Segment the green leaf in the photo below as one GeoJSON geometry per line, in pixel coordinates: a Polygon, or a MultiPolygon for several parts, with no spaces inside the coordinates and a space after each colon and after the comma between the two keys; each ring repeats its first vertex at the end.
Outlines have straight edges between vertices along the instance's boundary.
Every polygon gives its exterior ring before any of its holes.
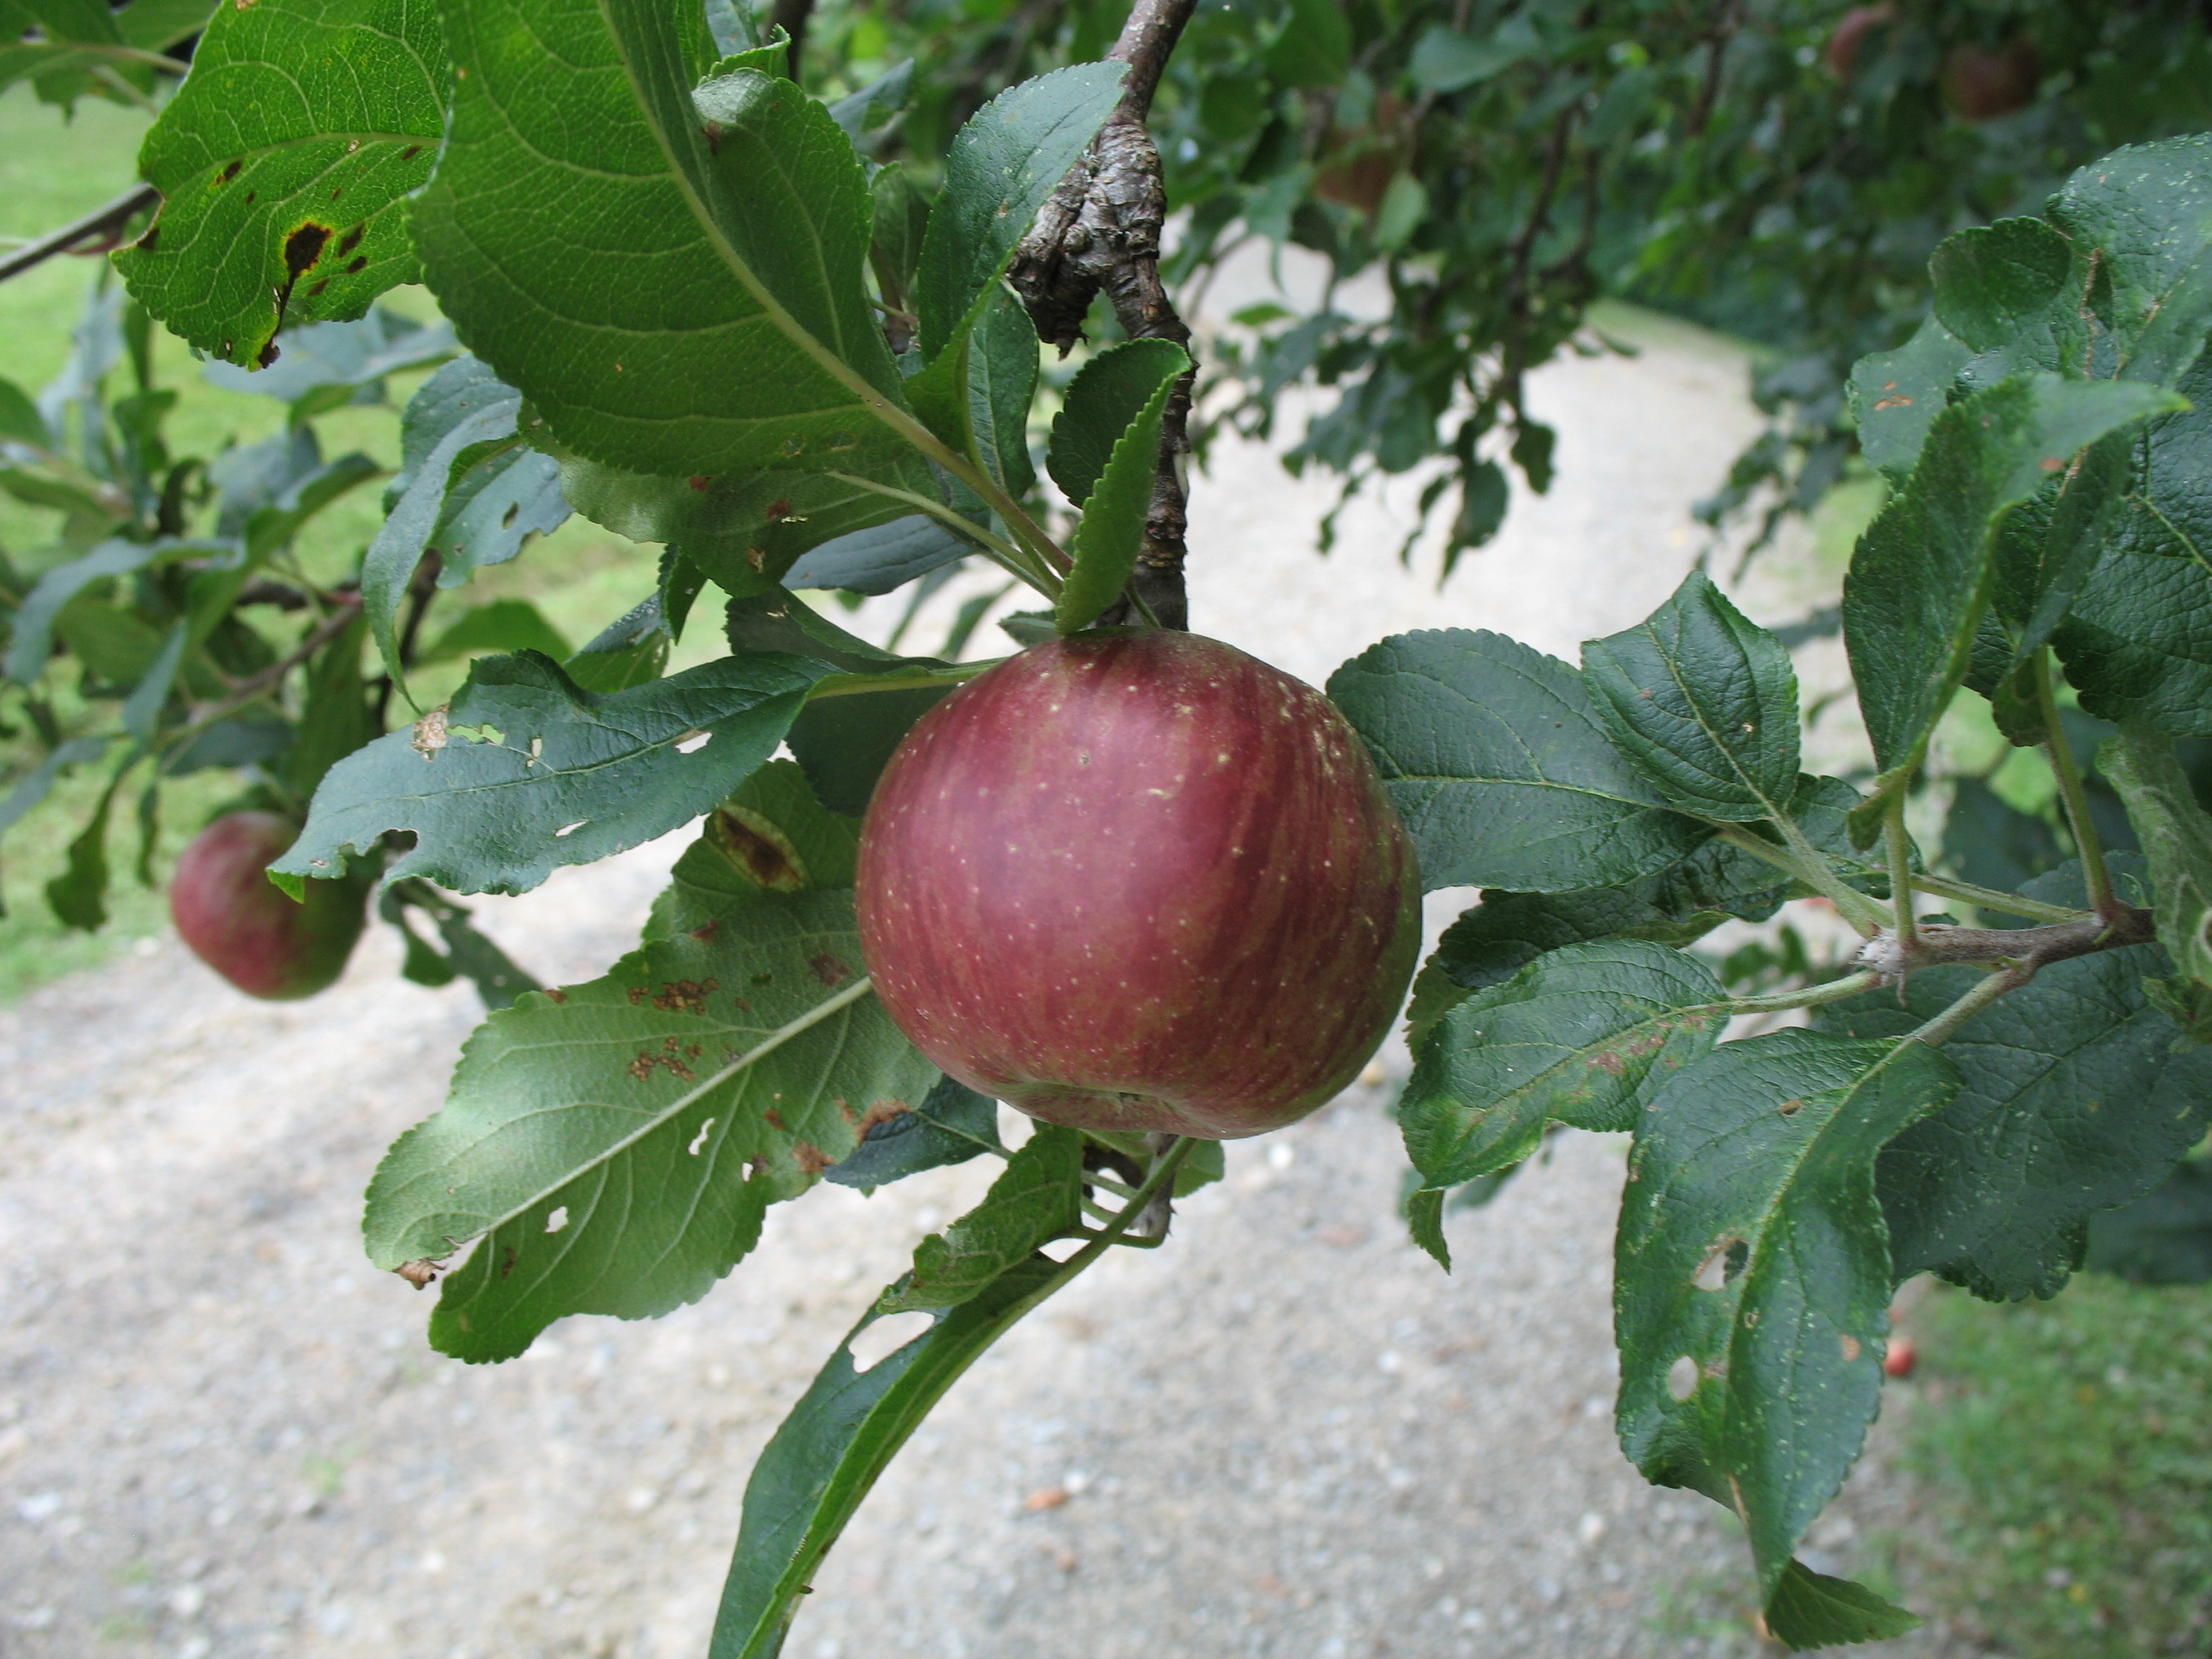
{"type": "MultiPolygon", "coordinates": [[[[27,774],[17,779],[4,797],[0,797],[0,837],[47,797],[54,785],[70,768],[100,760],[113,739],[105,737],[82,737],[67,739],[27,774]]],[[[5,915],[4,906],[0,906],[0,915],[5,915]]]]}
{"type": "Polygon", "coordinates": [[[793,724],[788,739],[792,752],[823,801],[830,809],[856,817],[865,812],[877,780],[894,751],[914,725],[956,687],[950,684],[811,701],[793,724]]]}
{"type": "Polygon", "coordinates": [[[2212,818],[2201,805],[2168,738],[2143,722],[2129,721],[2098,750],[2098,766],[2122,797],[2148,863],[2158,941],[2182,978],[2212,988],[2212,818]]]}
{"type": "Polygon", "coordinates": [[[1856,362],[1848,386],[1850,404],[1866,460],[1899,483],[1912,471],[1934,421],[1945,407],[1949,390],[1974,353],[1933,317],[1925,319],[1906,344],[1893,352],[1870,354],[1856,362]]]}
{"type": "Polygon", "coordinates": [[[8,678],[27,684],[38,678],[52,655],[55,621],[70,603],[95,582],[141,570],[149,564],[192,554],[225,553],[235,556],[235,549],[221,543],[189,543],[173,540],[143,543],[115,539],[103,542],[85,555],[46,571],[11,618],[12,635],[3,666],[8,678]]]}
{"type": "Polygon", "coordinates": [[[1623,1449],[1656,1484],[1696,1486],[1742,1517],[1767,1599],[1776,1595],[1799,1536],[1839,1487],[1877,1407],[1893,1277],[1874,1181],[1874,1158],[1883,1145],[1957,1091],[1958,1072],[1942,1053],[1923,1044],[1852,1042],[1792,1029],[1721,1046],[1666,1079],[1648,1104],[1632,1155],[1616,1248],[1616,1334],[1624,1364],[1618,1419],[1623,1449]]]}
{"type": "Polygon", "coordinates": [[[1505,982],[1543,954],[1572,945],[1607,939],[1644,939],[1671,946],[1688,945],[1730,918],[1722,908],[1695,908],[1678,916],[1651,901],[1660,878],[1647,878],[1626,888],[1603,888],[1550,895],[1488,890],[1445,930],[1414,983],[1407,1016],[1409,1044],[1418,1052],[1428,1030],[1449,1009],[1476,992],[1505,982]]]}
{"type": "Polygon", "coordinates": [[[386,494],[387,517],[364,558],[362,581],[366,610],[377,645],[395,679],[402,676],[393,622],[425,552],[434,550],[450,559],[439,578],[442,586],[457,586],[475,568],[513,558],[530,535],[548,532],[567,520],[570,508],[560,492],[557,463],[514,442],[522,397],[474,356],[463,356],[438,369],[410,399],[402,423],[402,464],[386,494]]]}
{"type": "MultiPolygon", "coordinates": [[[[1956,1099],[1895,1139],[1881,1154],[1878,1182],[1896,1280],[1930,1269],[1995,1301],[2056,1295],[2076,1266],[2081,1227],[2092,1216],[2148,1192],[2212,1125],[2212,1051],[2172,1054],[2173,1026],[2147,1001],[2140,981],[2158,967],[2158,952],[2147,945],[2053,963],[1968,1023],[1943,1048],[1964,1079],[1956,1099]]],[[[1820,1010],[1820,1029],[1860,1038],[1899,1036],[1936,1015],[1983,977],[1972,969],[1942,969],[1913,974],[1902,1007],[1893,989],[1820,1010]]],[[[2045,881],[2030,884],[2039,896],[2078,896],[2078,866],[2069,894],[2045,881]]]]}
{"type": "Polygon", "coordinates": [[[1533,38],[1509,27],[1514,19],[1484,40],[1440,24],[1431,26],[1415,45],[1410,67],[1414,82],[1425,90],[1445,94],[1466,89],[1520,62],[1529,55],[1533,38]]]}
{"type": "Polygon", "coordinates": [[[1799,748],[1796,681],[1789,653],[1773,635],[1747,621],[1702,571],[1693,571],[1666,604],[1641,624],[1583,647],[1583,678],[1612,727],[1616,744],[1674,805],[1702,817],[1732,821],[1785,818],[1797,783],[1799,748]]]}
{"type": "Polygon", "coordinates": [[[931,205],[902,164],[895,161],[879,168],[870,183],[873,210],[871,259],[888,305],[910,313],[931,205]]]}
{"type": "Polygon", "coordinates": [[[295,422],[348,404],[381,401],[384,379],[395,373],[434,363],[458,350],[450,325],[441,319],[424,325],[380,306],[356,321],[318,323],[294,329],[284,336],[280,361],[268,368],[251,371],[220,361],[209,364],[204,374],[210,383],[228,390],[266,395],[290,405],[295,422]]]}
{"type": "Polygon", "coordinates": [[[1972,645],[1992,587],[1991,544],[2006,515],[2082,448],[2108,433],[2179,404],[2172,394],[2129,383],[2072,381],[2048,374],[2017,377],[1939,414],[1912,476],[1862,538],[1845,583],[1843,604],[1846,642],[1862,710],[1879,766],[1876,799],[1900,787],[1918,765],[1934,727],[1964,677],[1972,645]]]}
{"type": "Polygon", "coordinates": [[[1447,1273],[1451,1271],[1450,1250],[1443,1224],[1446,1194],[1442,1189],[1423,1188],[1408,1194],[1404,1203],[1410,1235],[1416,1245],[1434,1259],[1447,1273]]]}
{"type": "Polygon", "coordinates": [[[1335,87],[1343,82],[1351,64],[1352,41],[1349,16],[1337,0],[1291,0],[1286,23],[1264,56],[1268,76],[1279,85],[1308,88],[1335,87]]]}
{"type": "Polygon", "coordinates": [[[602,693],[625,691],[659,679],[675,641],[660,592],[656,592],[595,636],[563,664],[564,670],[583,690],[602,693]]]}
{"type": "Polygon", "coordinates": [[[859,828],[851,819],[823,808],[794,762],[775,760],[758,769],[705,819],[699,839],[677,860],[669,885],[653,903],[643,936],[646,944],[708,927],[732,900],[758,892],[853,887],[859,828]]]}
{"type": "Polygon", "coordinates": [[[473,1362],[513,1358],[554,1319],[578,1312],[648,1318],[700,1297],[753,1246],[768,1203],[795,1196],[854,1147],[864,1116],[921,1098],[936,1073],[899,1035],[867,991],[848,891],[757,892],[733,901],[705,938],[684,933],[625,957],[607,977],[557,993],[527,994],[487,1020],[465,1046],[446,1108],[394,1144],[370,1186],[365,1228],[370,1258],[384,1268],[449,1254],[455,1241],[482,1238],[470,1259],[447,1278],[429,1334],[438,1350],[473,1362]]]}
{"type": "Polygon", "coordinates": [[[2212,137],[2196,135],[2118,149],[2077,171],[2049,204],[2051,221],[2080,246],[2098,249],[2101,263],[2094,300],[2100,320],[2113,334],[2124,379],[2172,386],[2200,355],[2212,324],[2212,137]]]}
{"type": "Polygon", "coordinates": [[[1147,338],[1124,342],[1098,353],[1083,366],[1067,388],[1062,409],[1054,420],[1048,453],[1048,471],[1070,501],[1083,504],[1097,489],[1117,444],[1158,396],[1159,391],[1190,367],[1188,355],[1170,341],[1147,338]]]}
{"type": "Polygon", "coordinates": [[[247,8],[216,6],[194,52],[191,71],[149,131],[139,155],[140,173],[165,197],[161,214],[139,241],[113,256],[130,292],[155,316],[199,349],[235,365],[262,366],[282,323],[360,318],[380,293],[419,276],[408,232],[406,198],[429,178],[443,137],[448,75],[439,15],[422,0],[259,0],[247,8]]]}
{"type": "Polygon", "coordinates": [[[1000,1145],[997,1129],[997,1103],[949,1077],[940,1077],[919,1107],[881,1118],[867,1128],[853,1154],[824,1172],[824,1178],[835,1183],[870,1190],[927,1170],[965,1162],[1000,1145]]]}
{"type": "MultiPolygon", "coordinates": [[[[1054,607],[1054,625],[1063,635],[1089,625],[1119,597],[1132,573],[1143,543],[1160,463],[1160,438],[1165,408],[1174,389],[1178,367],[1169,371],[1116,441],[1095,486],[1081,503],[1081,516],[1071,544],[1073,564],[1054,607]]],[[[1176,348],[1176,357],[1187,366],[1188,359],[1176,348]]]]}
{"type": "Polygon", "coordinates": [[[941,520],[925,514],[911,514],[866,529],[853,532],[817,545],[799,557],[783,574],[784,584],[790,588],[835,588],[872,595],[884,593],[975,551],[976,544],[945,526],[941,520]]]}
{"type": "Polygon", "coordinates": [[[463,613],[416,657],[420,665],[486,653],[511,653],[528,649],[561,661],[571,654],[570,647],[533,604],[525,599],[509,599],[491,601],[463,613]]]}
{"type": "Polygon", "coordinates": [[[42,452],[52,447],[53,439],[33,401],[12,381],[0,376],[0,440],[13,441],[42,452]]]}
{"type": "Polygon", "coordinates": [[[2123,432],[2102,438],[2085,450],[2078,465],[2012,513],[1996,542],[1994,612],[2002,621],[2011,648],[2008,672],[2017,672],[2056,632],[2130,511],[2134,439],[2123,432]]]}
{"type": "Polygon", "coordinates": [[[1027,421],[1037,380],[1040,341],[1026,311],[1006,289],[996,285],[987,290],[968,344],[967,419],[975,449],[988,474],[1017,501],[1028,494],[1036,480],[1028,446],[1027,421]]]}
{"type": "Polygon", "coordinates": [[[2203,1284],[2212,1280],[2212,1166],[2199,1159],[2179,1163],[2161,1186],[2127,1206],[2100,1215],[2091,1225],[2083,1265],[2087,1270],[2113,1274],[2139,1284],[2162,1285],[2203,1284]]]}
{"type": "MultiPolygon", "coordinates": [[[[358,617],[313,657],[307,666],[305,698],[296,732],[285,755],[281,772],[287,787],[297,799],[309,799],[331,765],[382,733],[382,725],[371,702],[362,672],[362,657],[368,634],[365,621],[358,617]]],[[[168,769],[176,770],[180,762],[171,761],[168,769]]]]}
{"type": "Polygon", "coordinates": [[[96,933],[108,920],[104,901],[110,877],[106,845],[111,810],[117,788],[141,751],[134,748],[102,791],[83,830],[68,846],[63,873],[46,883],[45,890],[52,914],[67,928],[96,933]]]}
{"type": "Polygon", "coordinates": [[[1119,98],[1124,64],[1091,62],[1061,69],[1012,87],[985,105],[956,135],[946,158],[944,186],[932,210],[915,283],[920,347],[926,357],[936,357],[969,319],[971,308],[1006,270],[1016,246],[1062,178],[1081,156],[1119,98]]]}
{"type": "Polygon", "coordinates": [[[1079,1132],[1054,1125],[1040,1125],[1009,1161],[978,1206],[916,1246],[912,1270],[884,1292],[875,1306],[884,1314],[954,1307],[975,1297],[1046,1243],[1080,1231],[1084,1139],[1079,1132]]]}
{"type": "Polygon", "coordinates": [[[366,854],[389,831],[411,832],[416,842],[390,866],[391,878],[420,874],[455,892],[523,892],[540,884],[556,866],[590,862],[654,838],[705,812],[763,763],[781,740],[821,665],[775,654],[725,659],[608,696],[583,690],[550,659],[526,653],[477,659],[448,711],[434,711],[408,729],[389,733],[333,767],[315,795],[306,830],[273,869],[298,877],[337,875],[347,850],[366,854]]]}
{"type": "Polygon", "coordinates": [[[1710,835],[1708,828],[1670,810],[1614,744],[1577,669],[1492,632],[1453,629],[1401,635],[1380,642],[1335,672],[1327,690],[1365,741],[1416,843],[1425,889],[1472,884],[1549,893],[1617,884],[1672,865],[1710,835]]]}
{"type": "Polygon", "coordinates": [[[2052,637],[2086,709],[2110,720],[2142,718],[2175,735],[2212,735],[2212,354],[2191,369],[2179,389],[2195,406],[2153,422],[2137,449],[2136,472],[2101,551],[2071,599],[2071,609],[2052,637]]]}
{"type": "Polygon", "coordinates": [[[828,105],[831,118],[857,147],[873,143],[868,137],[869,131],[907,107],[911,94],[915,64],[910,58],[899,63],[875,81],[828,105]],[[871,120],[879,110],[882,116],[871,120]]]}
{"type": "Polygon", "coordinates": [[[1941,243],[1930,262],[1935,319],[1975,354],[2002,353],[2007,373],[2040,369],[2082,377],[2088,370],[2089,326],[2083,302],[2091,266],[2077,245],[2041,219],[2012,218],[1961,232],[1941,243]]]}
{"type": "Polygon", "coordinates": [[[1073,1277],[1075,1270],[1040,1255],[1030,1257],[975,1297],[940,1316],[934,1328],[860,1372],[851,1358],[853,1340],[884,1316],[871,1309],[847,1336],[763,1451],[747,1486],[740,1531],[720,1606],[708,1659],[773,1659],[821,1561],[884,1469],[952,1383],[1006,1330],[1073,1277]]]}
{"type": "Polygon", "coordinates": [[[538,982],[471,925],[468,910],[425,882],[410,878],[385,884],[378,898],[379,914],[403,933],[405,952],[402,975],[410,981],[435,987],[465,976],[472,981],[488,1012],[510,1008],[523,994],[543,989],[538,982]],[[442,949],[433,945],[406,921],[410,910],[424,915],[435,929],[442,949]]]}
{"type": "Polygon", "coordinates": [[[1817,1573],[1794,1559],[1786,1565],[1769,1595],[1763,1616],[1769,1636],[1794,1652],[1836,1644],[1888,1639],[1905,1635],[1923,1622],[1916,1615],[1889,1602],[1871,1589],[1855,1582],[1817,1573]]]}
{"type": "Polygon", "coordinates": [[[684,14],[649,0],[453,0],[447,19],[458,80],[446,156],[414,210],[413,229],[428,279],[464,341],[531,401],[563,446],[616,468],[682,478],[788,465],[846,467],[898,441],[884,422],[902,401],[898,375],[863,286],[871,206],[860,158],[824,109],[787,80],[745,70],[711,79],[692,93],[684,14]]]}
{"type": "Polygon", "coordinates": [[[1447,1012],[1422,1042],[1398,1112],[1409,1156],[1431,1189],[1446,1188],[1517,1164],[1535,1151],[1553,1121],[1590,1130],[1619,1131],[1635,1127],[1638,1110],[1668,1079],[1710,1049],[1726,1023],[1726,993],[1704,964],[1676,950],[1641,939],[1611,939],[1565,946],[1539,957],[1507,982],[1485,988],[1447,1012]]]}
{"type": "Polygon", "coordinates": [[[577,513],[629,539],[674,547],[732,596],[773,592],[794,560],[815,547],[915,514],[915,501],[885,496],[883,489],[901,489],[929,501],[942,501],[944,493],[928,463],[910,451],[853,471],[851,476],[772,471],[720,477],[670,477],[622,471],[564,453],[559,458],[561,493],[577,513]]]}

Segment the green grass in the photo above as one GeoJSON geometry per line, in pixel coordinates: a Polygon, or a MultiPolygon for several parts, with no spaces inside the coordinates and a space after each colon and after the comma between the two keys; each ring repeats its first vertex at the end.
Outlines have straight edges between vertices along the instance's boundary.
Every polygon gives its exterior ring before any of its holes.
{"type": "Polygon", "coordinates": [[[2021,1659],[2146,1659],[2149,1655],[2212,1653],[2212,1287],[2143,1288],[2086,1273],[2054,1301],[1996,1307],[1943,1288],[1917,1315],[1923,1393],[1906,1427],[1911,1466],[1936,1508],[1931,1524],[1894,1543],[1899,1567],[1960,1626],[2021,1659]]]}
{"type": "MultiPolygon", "coordinates": [[[[80,770],[9,832],[0,853],[0,1006],[64,973],[92,968],[167,926],[161,884],[184,844],[239,787],[234,774],[208,773],[166,785],[149,890],[135,878],[140,835],[136,813],[143,771],[118,793],[109,840],[111,921],[96,935],[65,931],[47,908],[43,888],[61,870],[68,846],[87,823],[107,777],[102,768],[80,770]]],[[[33,238],[111,199],[135,179],[135,155],[149,120],[143,113],[88,100],[70,120],[18,88],[0,97],[0,248],[33,238]]],[[[580,519],[527,549],[521,557],[441,596],[425,624],[433,638],[465,609],[495,597],[535,601],[569,641],[579,646],[647,596],[653,586],[659,549],[632,545],[580,519]]],[[[100,260],[63,256],[0,285],[0,372],[33,395],[62,368],[100,260]]],[[[281,431],[286,411],[275,400],[210,386],[184,343],[157,331],[155,360],[157,379],[181,393],[167,432],[173,453],[210,455],[281,431]]],[[[324,583],[351,574],[381,521],[380,487],[372,481],[318,517],[295,549],[303,569],[324,583]]],[[[389,382],[390,404],[337,410],[316,421],[325,455],[362,450],[388,471],[399,458],[398,409],[425,376],[419,372],[389,382]]],[[[0,548],[32,574],[58,561],[53,518],[0,495],[0,548]]],[[[702,607],[671,666],[685,667],[719,653],[712,607],[702,607]]],[[[465,663],[422,670],[409,688],[423,708],[445,701],[463,679],[465,663]]],[[[39,757],[24,735],[0,732],[0,793],[39,757]]],[[[419,319],[435,314],[432,297],[418,289],[398,290],[380,302],[419,319]]],[[[127,368],[110,379],[111,394],[121,392],[127,368]]],[[[58,702],[67,711],[74,701],[65,682],[58,702]]],[[[405,703],[394,700],[392,719],[407,718],[405,703]]]]}

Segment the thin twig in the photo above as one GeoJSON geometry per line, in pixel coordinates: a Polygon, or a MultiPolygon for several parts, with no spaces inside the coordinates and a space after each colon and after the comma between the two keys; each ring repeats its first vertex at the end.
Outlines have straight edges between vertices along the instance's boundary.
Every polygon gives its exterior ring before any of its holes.
{"type": "Polygon", "coordinates": [[[278,687],[293,669],[301,666],[354,622],[360,613],[361,600],[358,594],[349,594],[336,611],[310,632],[301,644],[284,658],[243,680],[226,697],[192,711],[186,726],[175,735],[181,737],[203,729],[278,687]]]}
{"type": "Polygon", "coordinates": [[[14,252],[0,256],[0,282],[23,273],[56,255],[70,251],[83,243],[97,240],[112,240],[133,216],[161,200],[160,192],[149,185],[137,185],[88,215],[14,252]]]}

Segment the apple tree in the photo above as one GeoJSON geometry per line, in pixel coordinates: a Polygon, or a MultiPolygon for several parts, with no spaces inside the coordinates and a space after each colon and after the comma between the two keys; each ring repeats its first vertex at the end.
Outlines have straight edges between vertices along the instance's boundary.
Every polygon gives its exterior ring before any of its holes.
{"type": "MultiPolygon", "coordinates": [[[[977,43],[818,98],[792,77],[805,9],[645,0],[263,0],[215,9],[175,85],[175,20],[19,0],[0,72],[59,100],[100,93],[157,100],[137,193],[56,244],[129,228],[63,381],[39,402],[0,382],[9,491],[58,516],[54,545],[5,568],[10,704],[42,751],[0,811],[19,817],[68,766],[112,767],[52,899],[96,921],[115,796],[201,767],[237,768],[243,791],[179,918],[253,869],[354,929],[372,881],[419,978],[475,977],[489,1006],[439,1112],[393,1145],[368,1194],[370,1259],[435,1296],[431,1345],[472,1363],[510,1359],[566,1315],[657,1316],[703,1297],[755,1247],[769,1205],[982,1157],[1003,1164],[979,1207],[932,1236],[824,1364],[754,1469],[711,1646],[718,1659],[778,1652],[817,1561],[927,1410],[1005,1330],[1117,1248],[1163,1246],[1174,1199],[1219,1175],[1220,1144],[1321,1104],[1381,1040],[1413,968],[1413,885],[1483,889],[1413,981],[1403,1130],[1412,1237],[1448,1269],[1447,1207],[1492,1190],[1561,1126],[1632,1136],[1615,1257],[1622,1449],[1653,1482],[1697,1489],[1741,1517],[1774,1636],[1799,1649],[1897,1634],[1913,1617],[1794,1553],[1857,1456],[1880,1399],[1890,1298],[1923,1272],[1999,1300],[2056,1294],[2087,1256],[2127,1261],[2143,1206],[2202,1192],[2190,1157],[2212,1119],[2212,833],[2195,769],[2212,726],[2205,478],[2212,471],[2212,137],[2167,137],[2080,158],[2035,210],[1925,239],[1927,317],[1849,370],[1850,442],[1887,484],[1838,609],[1868,751],[1850,777],[1808,775],[1790,648],[1696,570],[1653,616],[1561,661],[1493,633],[1417,631],[1368,646],[1316,691],[1189,632],[1181,580],[1195,358],[1170,291],[1231,225],[1390,263],[1401,310],[1377,334],[1324,311],[1231,361],[1260,387],[1355,373],[1335,459],[1446,454],[1463,530],[1502,498],[1501,453],[1534,481],[1550,466],[1518,377],[1578,334],[1620,136],[1736,122],[1723,78],[1810,17],[1714,33],[1690,91],[1632,46],[1643,8],[1233,7],[1234,38],[1175,0],[1146,0],[1095,50],[992,89],[977,43]],[[471,929],[455,895],[507,893],[696,823],[637,946],[590,981],[541,988],[471,929]],[[526,607],[476,606],[431,636],[434,608],[574,513],[659,551],[649,598],[575,651],[526,607]],[[1004,663],[908,654],[857,638],[796,590],[892,592],[971,558],[1036,591],[1004,663]],[[375,467],[320,455],[318,416],[436,362],[406,406],[382,530],[339,582],[291,556],[301,526],[375,467]],[[282,438],[204,461],[168,453],[150,349],[155,322],[292,413],[282,438]],[[1164,118],[1289,135],[1194,212],[1197,251],[1162,257],[1170,180],[1149,121],[1188,24],[1203,73],[1164,118]],[[1938,726],[1966,698],[2048,764],[2055,812],[2025,839],[1929,763],[1938,726]],[[1539,264],[1544,214],[1421,250],[1414,238],[1481,222],[1477,143],[1493,120],[1549,206],[1577,160],[1592,229],[1539,264]],[[1717,962],[1698,942],[1795,903],[1824,906],[1859,937],[1848,961],[1717,962]],[[1425,160],[1359,171],[1355,68],[1375,123],[1409,122],[1425,160]],[[852,1340],[879,1319],[922,1312],[930,1328],[863,1370],[852,1340]],[[410,679],[439,650],[473,658],[449,701],[422,708],[410,679]],[[1905,809],[1933,786],[1953,795],[1942,848],[1916,845],[1905,809]],[[446,320],[408,326],[374,302],[419,279],[446,320]],[[1254,119],[1230,88],[1249,49],[1277,80],[1254,119]],[[668,673],[672,643],[718,625],[726,654],[668,673]],[[1298,148],[1339,120],[1346,151],[1320,168],[1298,148]],[[995,1098],[1047,1120],[1006,1146],[995,1098]],[[1096,342],[1056,384],[1041,345],[1096,342]],[[1735,1018],[1804,1022],[1726,1042],[1735,1018]]],[[[1835,99],[1925,19],[1874,7],[1844,51],[1784,55],[1835,99]]],[[[1965,128],[1996,115],[1954,51],[1916,70],[1965,128]]],[[[1682,167],[1690,201],[1757,198],[1739,153],[1682,167]]]]}

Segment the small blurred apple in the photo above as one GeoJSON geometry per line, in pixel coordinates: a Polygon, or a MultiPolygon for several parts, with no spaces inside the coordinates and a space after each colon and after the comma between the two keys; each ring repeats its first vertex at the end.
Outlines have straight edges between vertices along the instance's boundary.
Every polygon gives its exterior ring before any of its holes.
{"type": "Polygon", "coordinates": [[[1994,50],[1965,41],[1952,47],[1944,60],[1940,83],[1945,104],[1954,114],[1970,122],[1984,122],[2017,112],[2033,102],[2041,80],[2040,54],[2032,40],[2021,34],[1994,50]]]}
{"type": "Polygon", "coordinates": [[[194,953],[243,992],[267,1000],[297,1000],[321,992],[339,977],[365,924],[368,884],[354,878],[308,881],[304,902],[296,902],[268,879],[264,868],[294,842],[298,826],[276,812],[246,811],[228,814],[210,823],[182,854],[169,892],[172,915],[179,934],[194,953]]]}

